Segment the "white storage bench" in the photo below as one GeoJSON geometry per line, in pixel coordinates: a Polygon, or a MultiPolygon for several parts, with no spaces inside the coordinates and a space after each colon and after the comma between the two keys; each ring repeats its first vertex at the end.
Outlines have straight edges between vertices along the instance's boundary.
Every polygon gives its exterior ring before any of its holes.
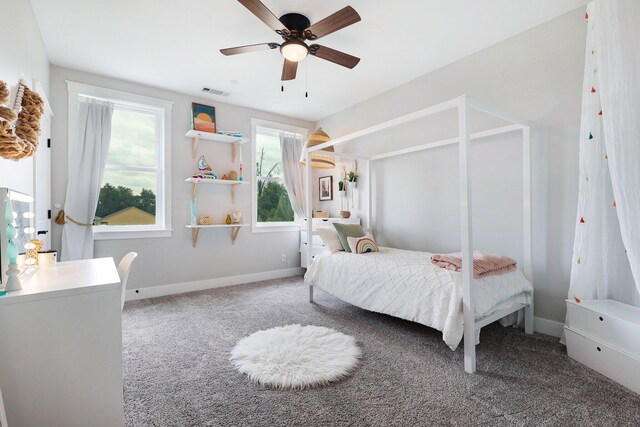
{"type": "Polygon", "coordinates": [[[640,394],[640,308],[612,300],[583,300],[579,303],[567,299],[567,323],[565,327],[565,336],[568,354],[572,358],[640,394]]]}

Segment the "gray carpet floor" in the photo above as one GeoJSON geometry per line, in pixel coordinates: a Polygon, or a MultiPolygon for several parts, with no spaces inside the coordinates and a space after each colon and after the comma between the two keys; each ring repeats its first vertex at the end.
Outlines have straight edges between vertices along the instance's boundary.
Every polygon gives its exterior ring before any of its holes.
{"type": "Polygon", "coordinates": [[[439,332],[421,325],[353,307],[324,292],[316,290],[316,304],[307,303],[307,290],[300,277],[296,277],[126,303],[123,317],[125,416],[127,426],[425,426],[436,425],[485,426],[599,426],[640,425],[640,396],[568,358],[564,348],[555,338],[539,335],[529,336],[515,329],[491,325],[483,329],[478,350],[478,373],[471,375],[464,373],[462,348],[452,352],[444,343],[439,332]],[[256,385],[234,370],[228,359],[230,350],[239,339],[258,330],[294,323],[326,326],[355,337],[364,354],[361,364],[350,378],[326,387],[301,391],[279,391],[256,385]]]}

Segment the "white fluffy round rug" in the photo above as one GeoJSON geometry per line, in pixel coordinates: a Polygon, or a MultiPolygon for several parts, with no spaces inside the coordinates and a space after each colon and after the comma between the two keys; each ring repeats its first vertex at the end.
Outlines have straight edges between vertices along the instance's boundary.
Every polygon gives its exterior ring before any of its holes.
{"type": "Polygon", "coordinates": [[[260,384],[282,389],[300,389],[323,385],[345,378],[358,364],[362,350],[355,344],[355,338],[325,327],[294,324],[256,332],[238,342],[231,352],[230,359],[238,370],[260,384]]]}

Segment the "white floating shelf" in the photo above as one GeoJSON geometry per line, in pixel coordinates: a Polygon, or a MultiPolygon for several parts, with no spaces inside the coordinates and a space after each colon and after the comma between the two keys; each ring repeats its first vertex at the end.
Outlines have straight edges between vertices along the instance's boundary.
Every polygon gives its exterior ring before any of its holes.
{"type": "Polygon", "coordinates": [[[226,180],[218,179],[198,178],[190,177],[185,180],[186,182],[195,183],[215,184],[220,185],[237,185],[248,184],[250,181],[226,180]]]}
{"type": "Polygon", "coordinates": [[[237,236],[239,232],[241,227],[246,227],[250,224],[223,224],[201,225],[192,225],[188,224],[190,225],[185,225],[185,228],[191,229],[192,233],[192,245],[194,248],[197,246],[197,242],[198,236],[200,229],[205,228],[230,228],[231,232],[232,244],[235,244],[237,236]]]}
{"type": "Polygon", "coordinates": [[[240,145],[249,141],[249,138],[237,137],[226,135],[193,130],[190,130],[184,135],[192,139],[192,157],[196,158],[197,148],[201,140],[231,144],[232,148],[232,161],[235,162],[237,150],[240,145]]]}
{"type": "Polygon", "coordinates": [[[206,228],[222,228],[245,227],[250,225],[248,224],[212,224],[210,225],[185,225],[185,228],[191,229],[206,228]]]}
{"type": "Polygon", "coordinates": [[[231,193],[232,203],[235,203],[236,196],[238,187],[241,185],[250,183],[248,181],[228,180],[217,179],[199,178],[189,177],[185,181],[193,184],[192,193],[192,199],[195,198],[200,183],[207,184],[224,185],[231,186],[231,193]]]}
{"type": "Polygon", "coordinates": [[[237,143],[239,144],[243,144],[249,141],[249,139],[244,137],[237,137],[219,134],[193,130],[189,130],[185,135],[186,137],[193,138],[197,138],[203,140],[218,142],[233,144],[237,143]]]}

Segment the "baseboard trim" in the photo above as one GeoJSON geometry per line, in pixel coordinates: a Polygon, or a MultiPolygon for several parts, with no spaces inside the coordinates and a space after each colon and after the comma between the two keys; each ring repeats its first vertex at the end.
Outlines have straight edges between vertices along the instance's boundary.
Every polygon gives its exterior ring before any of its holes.
{"type": "Polygon", "coordinates": [[[196,291],[229,286],[254,282],[273,279],[302,275],[304,271],[301,267],[291,268],[255,273],[217,278],[186,282],[133,289],[126,291],[126,301],[137,300],[196,291]]]}
{"type": "Polygon", "coordinates": [[[534,317],[534,330],[539,333],[559,338],[562,336],[564,325],[563,323],[542,318],[538,317],[534,317]]]}

